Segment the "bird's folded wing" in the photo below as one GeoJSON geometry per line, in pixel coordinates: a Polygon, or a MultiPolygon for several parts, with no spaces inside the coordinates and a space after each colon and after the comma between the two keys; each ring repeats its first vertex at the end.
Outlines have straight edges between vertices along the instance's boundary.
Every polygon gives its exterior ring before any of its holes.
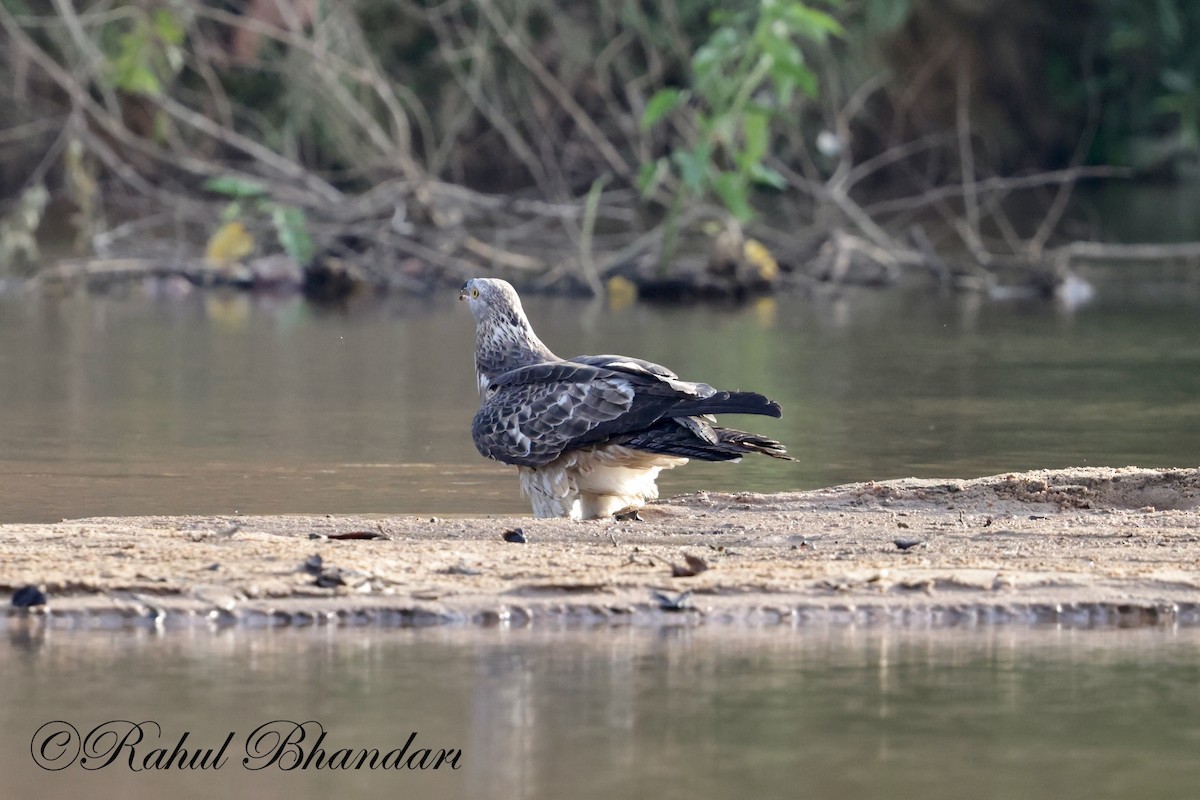
{"type": "Polygon", "coordinates": [[[594,366],[568,361],[546,361],[513,369],[497,376],[490,382],[496,391],[531,385],[543,385],[548,386],[562,384],[587,383],[612,374],[611,372],[594,366]]]}
{"type": "Polygon", "coordinates": [[[673,401],[663,393],[653,391],[656,381],[650,380],[648,387],[629,375],[564,361],[557,361],[526,367],[501,375],[494,382],[472,425],[472,437],[482,455],[507,463],[534,467],[552,461],[565,450],[597,444],[611,437],[643,427],[659,418],[673,401]]]}
{"type": "Polygon", "coordinates": [[[625,356],[609,354],[579,356],[569,359],[571,362],[635,374],[640,374],[668,378],[679,378],[674,372],[664,366],[642,359],[625,356]]]}

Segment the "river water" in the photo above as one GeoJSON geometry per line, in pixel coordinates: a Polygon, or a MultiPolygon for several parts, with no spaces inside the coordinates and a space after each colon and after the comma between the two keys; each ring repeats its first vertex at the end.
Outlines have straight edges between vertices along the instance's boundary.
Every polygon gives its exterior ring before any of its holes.
{"type": "Polygon", "coordinates": [[[571,631],[307,630],[139,633],[11,633],[11,647],[0,647],[0,762],[7,797],[253,797],[293,800],[362,796],[465,798],[664,798],[791,797],[827,800],[1001,798],[1048,800],[1194,797],[1200,782],[1200,635],[1197,631],[1001,629],[900,631],[840,629],[735,631],[706,629],[571,631]],[[318,770],[315,723],[326,731],[322,751],[400,748],[416,732],[412,750],[460,750],[459,770],[318,770]],[[145,723],[141,746],[95,748],[90,771],[75,760],[75,746],[40,747],[39,728],[54,720],[70,723],[81,734],[116,720],[145,723]],[[311,724],[312,738],[300,743],[308,768],[259,748],[248,762],[246,742],[258,727],[277,720],[311,724]],[[215,750],[232,734],[224,765],[215,770],[138,770],[153,747],[172,751],[186,731],[186,747],[215,750]]]}
{"type": "MultiPolygon", "coordinates": [[[[0,761],[5,796],[325,798],[331,796],[653,798],[781,797],[824,798],[1177,798],[1194,796],[1200,781],[1200,633],[1190,629],[1082,630],[1010,628],[887,631],[853,629],[461,630],[45,631],[11,619],[0,654],[0,761]],[[461,750],[460,769],[394,772],[260,769],[242,760],[252,730],[277,720],[321,723],[327,749],[398,749],[415,732],[415,748],[461,750]],[[37,730],[58,719],[85,734],[100,725],[146,723],[138,760],[154,747],[216,748],[231,736],[223,768],[206,771],[137,772],[123,749],[109,766],[44,771],[36,761],[70,749],[57,740],[39,751],[37,730]]],[[[360,300],[341,310],[311,306],[299,299],[173,292],[0,298],[0,521],[47,521],[91,515],[281,513],[448,514],[528,513],[510,470],[477,457],[467,433],[476,402],[471,363],[473,323],[452,292],[430,299],[360,300]]],[[[783,403],[785,418],[739,420],[788,444],[798,463],[751,459],[740,465],[689,465],[663,477],[665,493],[710,489],[777,491],[904,476],[975,476],[1022,469],[1084,465],[1196,466],[1200,456],[1200,307],[1194,286],[1109,282],[1093,303],[1071,310],[1047,301],[997,303],[918,292],[848,291],[836,297],[784,297],[738,308],[658,309],[530,298],[527,310],[545,340],[560,353],[621,352],[658,360],[690,378],[764,392],[783,403]]]]}
{"type": "MultiPolygon", "coordinates": [[[[312,307],[301,299],[195,294],[179,297],[5,296],[0,304],[0,521],[48,521],[92,515],[280,513],[463,514],[527,512],[511,468],[482,460],[473,449],[468,430],[477,403],[472,372],[473,321],[452,290],[432,299],[364,300],[343,311],[312,307]]],[[[1200,302],[1177,288],[1126,289],[1118,284],[1092,304],[1069,313],[1051,302],[989,303],[922,292],[847,292],[837,298],[789,296],[739,308],[665,309],[636,305],[619,310],[560,299],[530,298],[527,310],[542,338],[562,355],[616,351],[660,361],[689,379],[764,392],[783,404],[784,419],[725,418],[785,441],[798,463],[752,458],[741,464],[690,464],[662,476],[665,495],[701,489],[783,491],[894,477],[970,477],[1046,466],[1195,466],[1200,452],[1200,302]]]]}

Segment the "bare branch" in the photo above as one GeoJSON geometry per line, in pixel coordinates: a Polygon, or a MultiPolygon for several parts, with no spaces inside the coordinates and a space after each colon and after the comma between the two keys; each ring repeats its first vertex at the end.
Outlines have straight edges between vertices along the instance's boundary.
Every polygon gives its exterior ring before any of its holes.
{"type": "MultiPolygon", "coordinates": [[[[1065,182],[1073,182],[1086,178],[1122,177],[1128,175],[1128,170],[1115,167],[1098,166],[1056,170],[1015,177],[993,177],[978,181],[972,186],[977,195],[990,192],[1008,192],[1054,185],[1065,182]]],[[[919,194],[877,202],[864,207],[865,212],[873,216],[881,216],[926,205],[930,205],[951,198],[962,196],[965,190],[963,184],[950,184],[932,188],[919,194]]]]}
{"type": "Polygon", "coordinates": [[[505,45],[538,81],[550,93],[602,155],[610,167],[619,175],[626,178],[632,177],[634,171],[577,101],[529,50],[509,24],[498,14],[493,5],[485,0],[478,5],[479,9],[494,27],[505,45]]]}

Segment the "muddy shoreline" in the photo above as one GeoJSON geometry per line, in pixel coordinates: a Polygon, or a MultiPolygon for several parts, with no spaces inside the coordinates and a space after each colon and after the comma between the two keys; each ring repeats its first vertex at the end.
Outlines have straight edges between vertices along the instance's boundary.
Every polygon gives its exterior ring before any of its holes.
{"type": "Polygon", "coordinates": [[[54,628],[347,626],[870,625],[933,626],[999,624],[1054,624],[1076,626],[1200,625],[1200,469],[1082,468],[1018,473],[968,480],[906,480],[852,484],[809,492],[765,495],[699,493],[670,499],[643,510],[641,520],[577,522],[510,517],[463,518],[318,516],[101,518],[0,526],[0,588],[8,598],[28,584],[41,588],[47,604],[8,609],[7,626],[48,625],[54,628]]]}

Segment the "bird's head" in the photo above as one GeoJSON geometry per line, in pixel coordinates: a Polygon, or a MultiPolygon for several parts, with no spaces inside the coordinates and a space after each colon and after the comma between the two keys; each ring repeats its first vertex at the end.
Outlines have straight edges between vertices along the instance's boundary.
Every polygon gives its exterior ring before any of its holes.
{"type": "Polygon", "coordinates": [[[518,293],[508,282],[499,279],[475,278],[467,281],[460,291],[459,299],[467,301],[476,321],[476,362],[480,374],[492,375],[530,364],[558,358],[537,338],[525,314],[518,293]]]}
{"type": "Polygon", "coordinates": [[[495,323],[507,323],[519,326],[525,319],[520,299],[515,289],[507,282],[501,279],[481,278],[473,278],[465,282],[459,294],[459,299],[467,301],[477,323],[489,318],[495,323]]]}

